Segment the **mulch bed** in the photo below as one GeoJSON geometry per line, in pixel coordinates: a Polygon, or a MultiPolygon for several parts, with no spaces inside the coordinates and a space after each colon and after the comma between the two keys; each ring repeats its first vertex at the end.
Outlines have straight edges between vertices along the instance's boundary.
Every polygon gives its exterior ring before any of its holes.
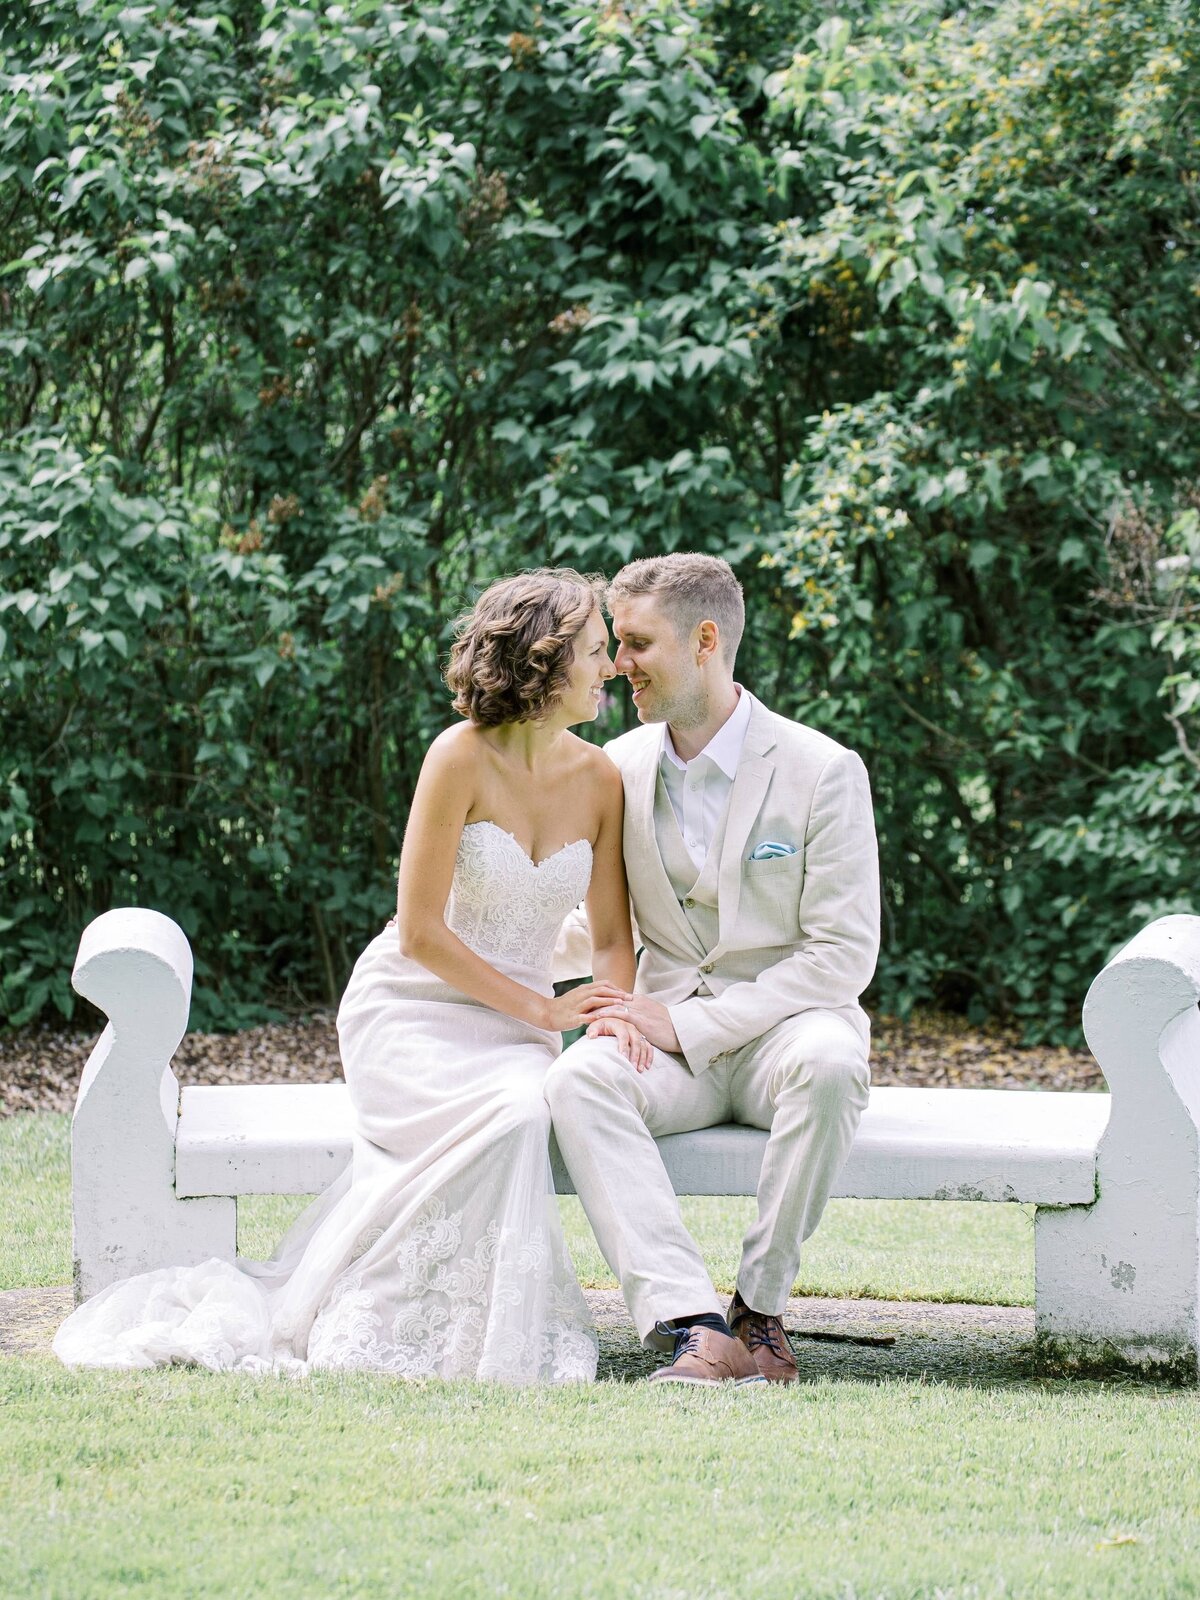
{"type": "MultiPolygon", "coordinates": [[[[972,1029],[960,1018],[936,1014],[917,1015],[905,1021],[884,1017],[875,1018],[871,1081],[877,1085],[1103,1090],[1103,1077],[1090,1054],[1063,1048],[1020,1046],[1014,1035],[998,1028],[972,1029]]],[[[175,1057],[174,1069],[183,1084],[221,1084],[332,1081],[341,1076],[333,1014],[325,1011],[297,1021],[264,1025],[233,1034],[188,1033],[175,1057]]],[[[67,1111],[73,1107],[80,1074],[103,1024],[65,1029],[30,1028],[0,1033],[0,1117],[24,1111],[67,1111]]]]}

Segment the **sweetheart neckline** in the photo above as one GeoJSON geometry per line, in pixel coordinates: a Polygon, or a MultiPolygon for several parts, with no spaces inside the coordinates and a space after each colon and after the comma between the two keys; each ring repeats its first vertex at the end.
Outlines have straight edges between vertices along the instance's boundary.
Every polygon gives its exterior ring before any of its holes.
{"type": "Polygon", "coordinates": [[[462,831],[474,827],[489,827],[511,841],[521,855],[529,864],[536,871],[563,854],[582,845],[586,845],[590,852],[592,848],[590,839],[583,838],[570,842],[540,860],[535,860],[510,830],[505,829],[491,819],[479,819],[465,824],[462,831]]]}

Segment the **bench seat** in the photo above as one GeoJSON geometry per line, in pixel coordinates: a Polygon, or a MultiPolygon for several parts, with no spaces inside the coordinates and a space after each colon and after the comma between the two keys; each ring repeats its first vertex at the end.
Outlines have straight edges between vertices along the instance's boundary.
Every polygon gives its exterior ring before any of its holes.
{"type": "MultiPolygon", "coordinates": [[[[950,1199],[1029,1202],[1047,1207],[1092,1203],[1097,1187],[1097,1146],[1109,1119],[1109,1095],[1034,1091],[886,1087],[874,1089],[834,1196],[892,1199],[950,1199]]],[[[183,1088],[176,1148],[175,1191],[178,1198],[268,1193],[309,1194],[323,1190],[344,1166],[351,1152],[351,1111],[345,1084],[183,1088]]],[[[721,1126],[659,1140],[668,1173],[678,1194],[755,1194],[766,1133],[738,1126],[721,1126]]],[[[559,1193],[574,1192],[568,1176],[554,1151],[555,1183],[559,1193]]]]}

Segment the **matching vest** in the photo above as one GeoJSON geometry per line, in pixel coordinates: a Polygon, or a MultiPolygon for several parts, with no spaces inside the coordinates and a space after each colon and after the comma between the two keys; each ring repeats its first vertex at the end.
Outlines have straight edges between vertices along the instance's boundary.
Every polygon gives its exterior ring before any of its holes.
{"type": "MultiPolygon", "coordinates": [[[[728,812],[728,804],[719,822],[705,862],[698,873],[686,847],[660,771],[657,775],[654,806],[654,829],[660,854],[674,893],[706,952],[712,950],[718,943],[719,928],[717,904],[720,861],[728,812]]],[[[702,992],[707,992],[707,985],[701,984],[702,992]]]]}

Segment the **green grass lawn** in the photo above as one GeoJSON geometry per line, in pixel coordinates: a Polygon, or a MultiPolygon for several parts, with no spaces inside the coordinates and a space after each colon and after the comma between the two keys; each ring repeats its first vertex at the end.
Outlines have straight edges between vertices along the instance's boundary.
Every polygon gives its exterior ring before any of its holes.
{"type": "MultiPolygon", "coordinates": [[[[834,1201],[806,1251],[797,1293],[1008,1304],[1032,1304],[1032,1225],[1029,1207],[932,1202],[834,1201]]],[[[71,1276],[69,1204],[69,1120],[65,1115],[25,1114],[0,1121],[0,1288],[69,1283],[71,1276]]],[[[741,1236],[752,1215],[753,1200],[694,1197],[683,1200],[684,1213],[719,1288],[732,1292],[741,1236]]],[[[304,1202],[300,1198],[249,1197],[239,1205],[239,1250],[246,1256],[264,1258],[304,1202]]],[[[566,1196],[559,1202],[577,1270],[586,1287],[616,1287],[576,1198],[566,1196]]]]}
{"type": "MultiPolygon", "coordinates": [[[[618,1380],[554,1391],[321,1374],[299,1382],[169,1370],[142,1374],[70,1373],[45,1356],[0,1361],[0,1594],[44,1600],[367,1600],[418,1597],[637,1600],[1058,1600],[1168,1600],[1200,1594],[1200,1403],[1195,1395],[1124,1384],[1021,1382],[998,1387],[902,1380],[807,1382],[787,1391],[668,1392],[618,1380]]],[[[838,1203],[808,1253],[803,1283],[824,1292],[1028,1299],[1029,1218],[1014,1207],[838,1203]]],[[[0,1123],[0,1284],[58,1283],[68,1278],[66,1119],[30,1115],[0,1123]]],[[[705,1200],[688,1206],[715,1274],[728,1282],[745,1205],[705,1200]]],[[[244,1208],[242,1249],[262,1253],[296,1203],[265,1202],[244,1208]]],[[[563,1202],[580,1270],[594,1283],[610,1282],[574,1201],[563,1202]]]]}
{"type": "Polygon", "coordinates": [[[609,1597],[870,1600],[1194,1596],[1200,1571],[1200,1483],[1193,1397],[1081,1385],[990,1390],[920,1384],[816,1383],[788,1391],[671,1392],[615,1382],[551,1392],[325,1375],[297,1383],[169,1371],[138,1375],[71,1374],[42,1359],[0,1362],[0,1536],[6,1597],[300,1600],[304,1597],[609,1597]]]}

